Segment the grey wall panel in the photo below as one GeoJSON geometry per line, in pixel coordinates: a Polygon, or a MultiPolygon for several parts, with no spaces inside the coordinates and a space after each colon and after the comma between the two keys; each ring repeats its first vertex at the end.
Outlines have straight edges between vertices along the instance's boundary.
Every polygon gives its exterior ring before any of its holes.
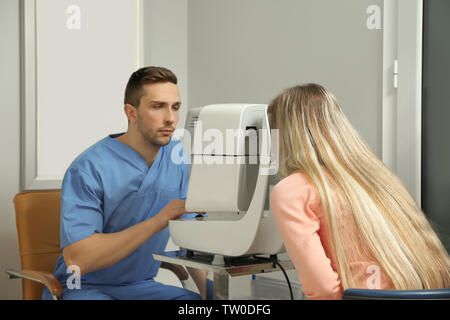
{"type": "Polygon", "coordinates": [[[423,77],[423,136],[422,171],[422,207],[445,243],[447,250],[450,251],[450,138],[450,58],[450,39],[449,35],[450,29],[450,0],[429,0],[424,2],[424,54],[423,77]]]}
{"type": "Polygon", "coordinates": [[[307,1],[293,0],[274,1],[270,0],[191,0],[188,7],[189,105],[193,107],[214,103],[236,102],[267,103],[284,88],[307,82],[316,82],[324,85],[336,95],[349,119],[369,145],[381,156],[382,102],[382,30],[368,30],[367,21],[370,16],[366,11],[369,6],[376,5],[383,11],[383,0],[349,0],[342,1],[328,0],[307,1]]]}

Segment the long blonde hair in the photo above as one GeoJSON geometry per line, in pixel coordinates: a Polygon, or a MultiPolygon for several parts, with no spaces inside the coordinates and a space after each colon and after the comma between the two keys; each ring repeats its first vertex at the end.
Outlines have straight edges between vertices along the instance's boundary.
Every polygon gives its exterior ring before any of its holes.
{"type": "Polygon", "coordinates": [[[279,129],[280,177],[285,177],[299,170],[303,171],[315,186],[320,194],[322,205],[328,226],[332,252],[337,263],[337,270],[344,290],[356,286],[355,282],[351,275],[349,263],[348,248],[344,248],[343,239],[347,234],[342,229],[342,215],[336,214],[339,205],[333,196],[333,190],[338,190],[357,230],[358,241],[364,242],[368,251],[377,261],[383,270],[390,278],[395,288],[399,290],[446,288],[450,286],[450,262],[449,255],[423,213],[399,179],[391,172],[361,138],[345,116],[335,97],[322,86],[315,84],[308,84],[287,89],[274,99],[268,107],[271,127],[279,129]]]}

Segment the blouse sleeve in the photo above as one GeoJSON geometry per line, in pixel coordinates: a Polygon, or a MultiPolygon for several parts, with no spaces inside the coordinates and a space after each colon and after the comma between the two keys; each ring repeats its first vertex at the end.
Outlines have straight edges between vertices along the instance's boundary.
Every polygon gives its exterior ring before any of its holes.
{"type": "Polygon", "coordinates": [[[291,182],[281,181],[273,190],[270,197],[272,210],[279,230],[288,254],[292,261],[298,273],[299,279],[302,285],[302,289],[308,299],[342,299],[342,291],[338,275],[332,268],[330,259],[327,256],[318,233],[320,226],[320,221],[313,209],[316,210],[318,200],[314,201],[316,191],[313,186],[300,183],[291,179],[291,182]]]}

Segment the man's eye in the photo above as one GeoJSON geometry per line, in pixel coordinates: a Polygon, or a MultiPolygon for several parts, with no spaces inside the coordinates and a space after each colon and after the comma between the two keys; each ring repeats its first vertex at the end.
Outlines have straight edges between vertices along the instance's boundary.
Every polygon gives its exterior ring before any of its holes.
{"type": "Polygon", "coordinates": [[[155,105],[152,107],[157,108],[161,108],[163,106],[159,105],[155,105]]]}
{"type": "Polygon", "coordinates": [[[177,111],[180,109],[180,106],[174,106],[173,109],[177,111]]]}

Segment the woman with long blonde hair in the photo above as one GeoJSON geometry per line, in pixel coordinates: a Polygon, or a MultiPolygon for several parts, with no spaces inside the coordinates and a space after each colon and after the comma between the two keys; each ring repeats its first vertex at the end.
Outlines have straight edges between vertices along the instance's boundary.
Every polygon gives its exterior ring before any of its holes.
{"type": "Polygon", "coordinates": [[[357,133],[345,116],[335,97],[322,86],[315,84],[308,84],[287,89],[274,99],[268,107],[271,129],[279,129],[279,175],[282,180],[273,188],[270,199],[273,212],[288,253],[296,268],[305,294],[310,299],[340,299],[344,290],[348,288],[411,290],[446,288],[450,287],[450,260],[448,254],[420,208],[397,177],[384,165],[357,133]]]}

